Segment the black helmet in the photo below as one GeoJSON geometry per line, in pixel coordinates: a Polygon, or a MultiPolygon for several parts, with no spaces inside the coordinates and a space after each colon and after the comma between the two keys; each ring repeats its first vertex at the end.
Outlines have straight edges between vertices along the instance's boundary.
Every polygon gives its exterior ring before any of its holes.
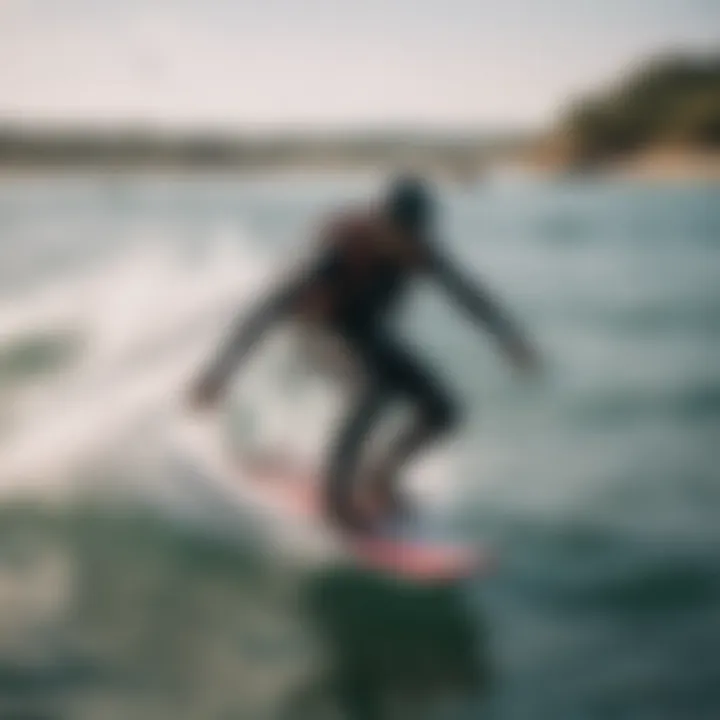
{"type": "Polygon", "coordinates": [[[415,230],[425,227],[432,218],[434,202],[431,191],[427,184],[419,178],[411,176],[404,176],[394,181],[389,188],[384,204],[385,210],[391,221],[404,228],[415,230]]]}

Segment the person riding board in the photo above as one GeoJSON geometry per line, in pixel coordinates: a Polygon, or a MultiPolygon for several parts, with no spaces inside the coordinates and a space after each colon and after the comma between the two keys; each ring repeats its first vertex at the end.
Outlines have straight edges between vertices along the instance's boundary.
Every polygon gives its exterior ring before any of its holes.
{"type": "Polygon", "coordinates": [[[330,447],[324,477],[325,512],[346,531],[365,531],[387,512],[402,505],[395,485],[398,472],[415,454],[459,426],[461,407],[430,368],[393,333],[388,324],[394,308],[412,280],[422,276],[437,282],[477,323],[495,334],[511,361],[523,370],[537,366],[536,353],[515,325],[477,280],[471,280],[442,252],[432,236],[436,202],[431,188],[420,178],[408,176],[395,180],[377,208],[346,213],[331,221],[321,234],[319,251],[309,264],[281,283],[248,316],[241,319],[191,390],[191,400],[198,409],[216,403],[237,366],[271,325],[288,317],[309,321],[340,339],[352,357],[364,369],[364,390],[330,447]],[[382,462],[369,474],[369,502],[363,505],[353,494],[353,484],[363,444],[381,413],[393,400],[409,400],[413,408],[413,422],[393,442],[382,462]]]}

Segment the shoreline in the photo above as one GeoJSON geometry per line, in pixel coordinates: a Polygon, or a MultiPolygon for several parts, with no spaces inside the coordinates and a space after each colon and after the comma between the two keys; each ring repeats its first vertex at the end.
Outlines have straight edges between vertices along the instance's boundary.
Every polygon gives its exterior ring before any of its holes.
{"type": "Polygon", "coordinates": [[[589,168],[577,169],[572,163],[554,158],[525,158],[519,162],[520,166],[529,170],[533,175],[550,178],[605,179],[643,182],[720,182],[720,150],[704,152],[679,148],[666,147],[650,149],[644,152],[599,163],[589,168]]]}
{"type": "Polygon", "coordinates": [[[0,181],[49,176],[67,177],[72,176],[108,178],[139,177],[207,177],[249,179],[286,177],[295,178],[357,175],[370,178],[386,176],[403,169],[410,169],[459,184],[480,185],[498,175],[507,175],[508,168],[514,176],[550,181],[560,179],[590,180],[595,179],[646,182],[720,182],[720,151],[702,152],[663,148],[607,162],[590,169],[575,170],[570,163],[549,159],[530,158],[513,152],[467,167],[453,167],[452,163],[427,161],[427,158],[403,162],[390,158],[382,162],[371,160],[358,162],[338,157],[282,163],[213,163],[138,162],[70,161],[54,162],[22,161],[0,163],[0,181]]]}

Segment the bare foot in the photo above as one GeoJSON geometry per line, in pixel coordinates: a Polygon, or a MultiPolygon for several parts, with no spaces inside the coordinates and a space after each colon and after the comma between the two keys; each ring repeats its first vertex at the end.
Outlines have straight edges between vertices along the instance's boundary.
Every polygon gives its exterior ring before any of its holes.
{"type": "Polygon", "coordinates": [[[349,502],[349,498],[348,499],[331,501],[326,502],[326,514],[331,523],[343,534],[351,537],[361,535],[367,534],[373,530],[376,525],[377,521],[376,517],[367,511],[369,510],[357,502],[349,502]]]}
{"type": "Polygon", "coordinates": [[[378,518],[386,517],[405,517],[411,512],[411,505],[408,499],[399,489],[396,477],[379,469],[368,478],[362,491],[363,496],[367,497],[365,501],[378,518]]]}

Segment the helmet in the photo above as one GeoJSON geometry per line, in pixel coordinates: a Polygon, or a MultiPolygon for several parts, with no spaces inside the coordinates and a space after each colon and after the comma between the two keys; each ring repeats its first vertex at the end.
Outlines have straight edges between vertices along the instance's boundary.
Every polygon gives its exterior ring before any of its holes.
{"type": "Polygon", "coordinates": [[[419,178],[410,176],[405,176],[395,180],[390,187],[385,200],[384,208],[391,221],[404,228],[414,230],[424,228],[432,218],[434,201],[431,191],[427,184],[419,178]]]}

